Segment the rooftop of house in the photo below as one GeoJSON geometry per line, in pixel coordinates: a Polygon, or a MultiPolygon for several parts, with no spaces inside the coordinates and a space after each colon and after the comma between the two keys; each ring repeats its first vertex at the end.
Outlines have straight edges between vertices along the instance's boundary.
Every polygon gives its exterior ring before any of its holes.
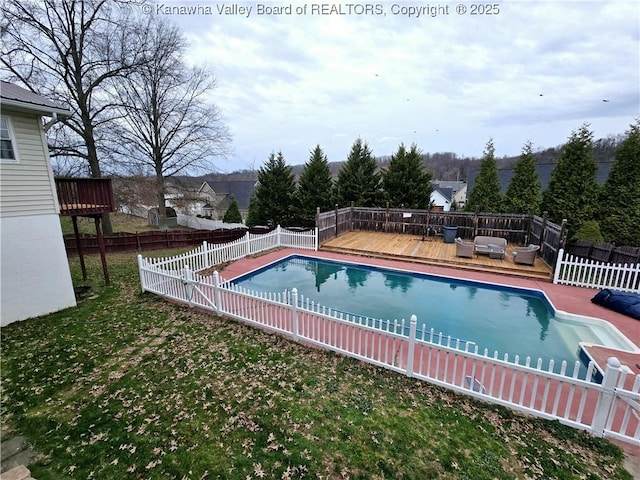
{"type": "Polygon", "coordinates": [[[180,177],[176,178],[167,179],[167,185],[178,190],[194,193],[207,190],[206,184],[218,195],[234,195],[240,209],[244,210],[248,209],[250,199],[255,187],[256,180],[225,180],[219,181],[211,180],[207,180],[203,182],[201,178],[180,177]]]}
{"type": "Polygon", "coordinates": [[[435,187],[446,188],[451,188],[454,193],[459,191],[466,187],[466,182],[460,181],[435,180],[431,182],[435,187]]]}
{"type": "Polygon", "coordinates": [[[26,110],[28,110],[43,116],[52,116],[56,115],[69,116],[71,113],[69,109],[65,108],[45,97],[18,86],[12,83],[0,81],[0,102],[4,108],[26,110]]]}
{"type": "Polygon", "coordinates": [[[453,197],[453,189],[449,187],[445,187],[438,186],[434,187],[434,192],[438,192],[446,201],[451,202],[453,197]]]}

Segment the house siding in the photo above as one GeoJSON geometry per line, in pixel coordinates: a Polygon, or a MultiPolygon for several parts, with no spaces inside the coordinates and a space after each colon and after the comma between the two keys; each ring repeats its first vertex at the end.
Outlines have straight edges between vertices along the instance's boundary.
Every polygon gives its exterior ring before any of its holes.
{"type": "Polygon", "coordinates": [[[0,217],[9,217],[29,215],[58,214],[58,208],[46,141],[39,117],[7,112],[3,111],[3,115],[10,117],[15,132],[19,163],[15,164],[4,163],[0,164],[0,217]]]}

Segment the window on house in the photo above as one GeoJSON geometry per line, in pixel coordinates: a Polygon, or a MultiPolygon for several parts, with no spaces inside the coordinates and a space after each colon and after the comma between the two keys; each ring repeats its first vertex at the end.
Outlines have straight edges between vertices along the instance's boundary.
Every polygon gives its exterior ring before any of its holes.
{"type": "Polygon", "coordinates": [[[4,163],[18,163],[18,158],[16,148],[16,144],[15,137],[9,117],[1,116],[0,119],[0,160],[4,163]]]}

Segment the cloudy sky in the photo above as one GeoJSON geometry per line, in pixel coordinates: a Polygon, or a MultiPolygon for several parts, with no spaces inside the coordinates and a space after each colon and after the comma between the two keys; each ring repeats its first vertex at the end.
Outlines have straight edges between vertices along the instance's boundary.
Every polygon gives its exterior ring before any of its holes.
{"type": "Polygon", "coordinates": [[[170,16],[166,7],[191,7],[193,14],[170,15],[184,30],[190,44],[188,61],[213,67],[218,84],[214,97],[233,136],[232,155],[218,162],[219,171],[261,167],[271,152],[281,150],[288,164],[301,164],[308,160],[310,150],[318,143],[332,161],[344,160],[357,136],[366,140],[376,156],[391,155],[401,143],[415,143],[425,152],[448,152],[479,157],[488,139],[493,136],[497,155],[517,155],[528,139],[539,149],[559,145],[584,122],[589,122],[596,138],[623,133],[640,113],[640,4],[636,1],[505,1],[494,4],[397,2],[316,4],[302,1],[222,2],[169,0],[153,4],[154,14],[170,16]],[[279,14],[268,14],[265,7],[283,11],[279,14]]]}

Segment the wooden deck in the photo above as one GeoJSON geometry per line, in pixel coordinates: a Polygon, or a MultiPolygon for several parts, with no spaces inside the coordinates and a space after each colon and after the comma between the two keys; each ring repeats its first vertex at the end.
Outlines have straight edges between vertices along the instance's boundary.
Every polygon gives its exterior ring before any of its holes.
{"type": "Polygon", "coordinates": [[[395,259],[418,263],[516,276],[550,281],[552,277],[552,270],[537,257],[533,266],[514,264],[512,253],[518,245],[509,245],[504,259],[493,259],[486,255],[476,255],[472,258],[456,257],[456,245],[444,243],[442,237],[425,237],[413,235],[376,232],[357,231],[343,234],[322,244],[319,250],[380,258],[395,259]]]}

